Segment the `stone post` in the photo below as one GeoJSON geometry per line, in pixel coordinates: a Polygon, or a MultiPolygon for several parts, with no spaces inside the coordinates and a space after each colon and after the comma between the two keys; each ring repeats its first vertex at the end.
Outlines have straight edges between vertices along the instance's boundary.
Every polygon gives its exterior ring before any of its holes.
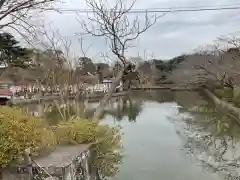
{"type": "Polygon", "coordinates": [[[32,162],[31,157],[30,148],[26,149],[25,148],[24,155],[24,159],[26,166],[27,164],[28,174],[28,180],[32,180],[33,178],[32,166],[32,162]]]}

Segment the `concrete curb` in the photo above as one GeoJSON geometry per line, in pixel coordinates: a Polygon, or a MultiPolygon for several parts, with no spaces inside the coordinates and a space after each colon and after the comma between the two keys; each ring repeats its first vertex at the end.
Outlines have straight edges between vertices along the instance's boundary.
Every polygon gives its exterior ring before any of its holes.
{"type": "MultiPolygon", "coordinates": [[[[62,98],[59,96],[46,96],[48,97],[44,97],[35,99],[20,99],[18,100],[16,99],[12,101],[13,103],[13,105],[18,105],[29,104],[33,103],[34,104],[41,102],[45,102],[49,101],[58,100],[62,98]]],[[[97,94],[93,95],[85,96],[80,97],[80,99],[84,99],[97,100],[101,99],[106,94],[97,94]]],[[[112,97],[123,96],[127,94],[127,92],[120,92],[118,93],[114,93],[112,96],[112,97]]],[[[72,96],[71,97],[70,95],[69,100],[74,99],[76,98],[72,96]]]]}

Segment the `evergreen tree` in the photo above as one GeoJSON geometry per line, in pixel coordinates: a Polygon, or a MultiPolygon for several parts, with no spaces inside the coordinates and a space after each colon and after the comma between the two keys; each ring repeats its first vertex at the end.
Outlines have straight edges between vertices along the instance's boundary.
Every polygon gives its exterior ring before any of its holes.
{"type": "Polygon", "coordinates": [[[0,33],[0,65],[2,65],[6,67],[18,67],[25,68],[29,66],[31,62],[30,55],[31,57],[32,50],[22,47],[19,45],[19,41],[16,40],[11,34],[7,33],[0,33]]]}

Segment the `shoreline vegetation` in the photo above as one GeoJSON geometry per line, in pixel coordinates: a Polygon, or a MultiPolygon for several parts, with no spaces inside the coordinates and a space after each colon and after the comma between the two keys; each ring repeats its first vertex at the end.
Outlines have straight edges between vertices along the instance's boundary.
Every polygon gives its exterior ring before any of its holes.
{"type": "MultiPolygon", "coordinates": [[[[121,149],[122,148],[121,141],[121,132],[120,127],[105,125],[96,120],[86,119],[80,118],[73,113],[66,118],[61,118],[61,116],[51,117],[52,118],[57,118],[58,123],[51,123],[47,117],[40,118],[27,115],[17,107],[0,106],[0,127],[2,130],[0,133],[0,140],[1,142],[0,147],[2,150],[0,153],[0,161],[2,170],[13,162],[21,163],[23,160],[22,156],[26,148],[30,148],[32,152],[33,157],[41,156],[42,153],[47,152],[52,152],[58,145],[75,145],[93,143],[97,153],[96,164],[100,174],[106,177],[114,176],[114,175],[118,170],[118,165],[122,162],[121,149]]],[[[239,121],[240,113],[239,108],[234,102],[233,90],[229,88],[214,88],[211,91],[205,90],[207,94],[217,107],[234,115],[239,121]],[[228,98],[226,103],[226,98],[228,98]]]]}
{"type": "Polygon", "coordinates": [[[160,16],[156,14],[149,15],[147,11],[142,21],[137,15],[131,19],[127,14],[134,7],[135,1],[127,5],[121,0],[113,4],[95,0],[87,0],[86,4],[93,13],[83,20],[77,12],[77,17],[82,29],[78,29],[70,36],[79,41],[78,51],[74,52],[72,39],[60,34],[61,31],[43,22],[43,26],[35,24],[38,20],[30,21],[36,17],[31,14],[43,12],[50,9],[58,11],[55,7],[56,0],[25,0],[20,2],[3,0],[0,4],[2,11],[0,16],[3,23],[0,28],[1,53],[0,64],[4,68],[0,68],[0,80],[10,80],[13,84],[26,85],[35,85],[39,90],[42,85],[49,87],[50,91],[58,90],[60,97],[63,101],[70,97],[69,88],[77,84],[75,98],[81,97],[81,92],[88,86],[102,82],[105,77],[113,79],[111,86],[102,98],[91,119],[85,119],[78,117],[74,113],[69,116],[60,114],[50,121],[59,123],[53,125],[45,118],[28,116],[17,107],[0,106],[0,170],[6,168],[14,161],[20,161],[26,149],[30,148],[34,157],[45,151],[52,151],[59,145],[76,145],[85,143],[94,143],[97,155],[95,163],[102,177],[113,176],[117,171],[117,165],[121,163],[121,129],[117,126],[104,125],[99,120],[103,113],[105,107],[122,81],[125,90],[129,90],[131,85],[149,84],[156,86],[167,84],[193,86],[200,86],[205,85],[211,80],[209,88],[219,97],[223,100],[227,98],[235,106],[240,107],[240,97],[237,92],[235,86],[240,84],[238,76],[240,67],[239,60],[240,56],[240,38],[220,38],[218,42],[189,54],[184,54],[166,61],[158,59],[143,59],[139,57],[135,60],[127,56],[128,49],[150,28],[155,25],[160,16]],[[84,41],[85,35],[106,40],[106,46],[110,54],[100,53],[99,59],[91,59],[91,54],[87,54],[89,48],[84,41]],[[28,43],[33,45],[27,48],[23,47],[15,34],[8,33],[9,28],[25,39],[28,43]],[[107,63],[94,63],[105,59],[107,63]],[[37,49],[33,44],[38,44],[37,49]],[[215,86],[216,81],[219,85],[215,86]]]}
{"type": "Polygon", "coordinates": [[[27,148],[31,148],[31,154],[33,157],[37,157],[41,155],[41,153],[54,151],[55,148],[60,145],[76,145],[93,143],[96,150],[97,157],[96,160],[96,166],[99,170],[99,173],[103,176],[111,176],[115,174],[117,170],[116,165],[122,162],[120,153],[121,147],[121,132],[119,127],[100,124],[99,121],[93,121],[86,119],[82,119],[75,116],[69,117],[68,121],[62,120],[57,125],[50,125],[45,119],[26,115],[19,109],[15,107],[0,106],[0,142],[1,140],[0,147],[1,150],[0,155],[0,159],[1,171],[13,163],[22,163],[24,152],[27,148]]]}

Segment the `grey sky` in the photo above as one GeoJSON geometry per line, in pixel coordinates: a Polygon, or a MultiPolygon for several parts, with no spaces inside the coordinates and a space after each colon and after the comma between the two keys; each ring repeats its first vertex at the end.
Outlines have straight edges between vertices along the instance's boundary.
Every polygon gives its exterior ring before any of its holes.
{"type": "MultiPolygon", "coordinates": [[[[211,42],[221,35],[238,35],[240,32],[240,10],[226,10],[220,11],[188,12],[169,14],[159,19],[155,25],[141,36],[139,40],[135,44],[137,48],[130,49],[128,53],[129,56],[144,56],[144,51],[148,58],[150,57],[166,59],[185,53],[191,52],[198,47],[211,42]]],[[[137,0],[134,8],[138,9],[155,8],[163,8],[185,6],[212,6],[217,5],[240,4],[239,0],[161,0],[137,0]]],[[[81,32],[81,25],[77,22],[75,13],[57,14],[59,13],[49,13],[44,16],[49,22],[53,22],[54,26],[59,29],[62,35],[66,36],[73,41],[73,48],[76,54],[81,54],[80,49],[74,34],[77,32],[81,32]]],[[[108,48],[104,41],[95,37],[85,38],[85,47],[91,45],[88,54],[95,59],[96,59],[101,52],[108,52],[108,48]]],[[[60,6],[64,8],[81,9],[87,8],[83,0],[72,0],[60,6]]],[[[81,14],[82,18],[84,19],[85,14],[81,14]]]]}

